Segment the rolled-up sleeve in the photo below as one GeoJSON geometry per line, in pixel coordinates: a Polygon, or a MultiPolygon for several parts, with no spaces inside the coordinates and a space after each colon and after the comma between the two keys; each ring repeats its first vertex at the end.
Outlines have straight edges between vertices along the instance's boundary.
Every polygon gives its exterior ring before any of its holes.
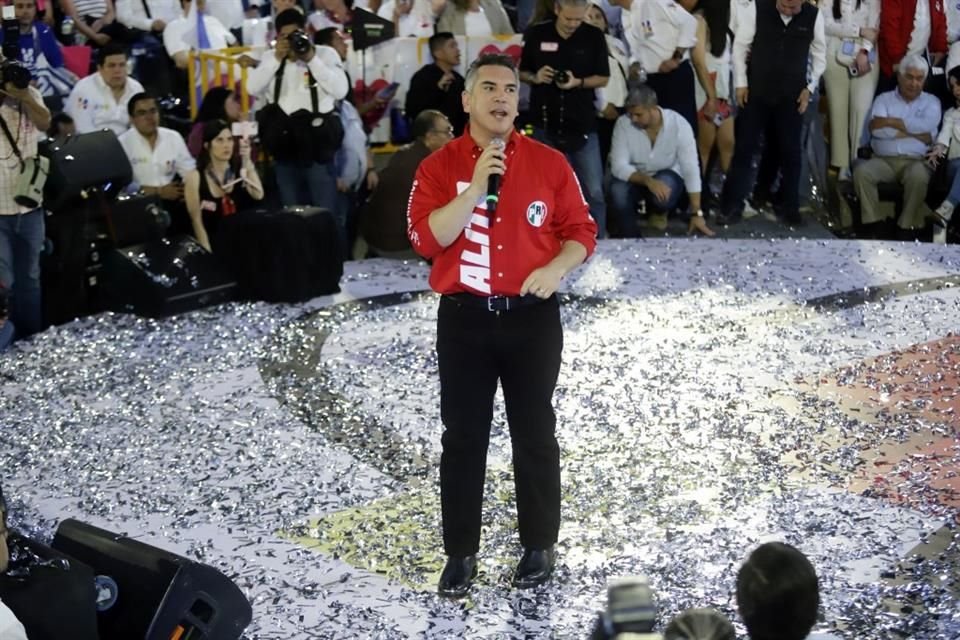
{"type": "Polygon", "coordinates": [[[677,138],[678,148],[678,163],[687,193],[700,193],[702,188],[697,145],[692,128],[686,120],[678,119],[679,129],[677,138]]]}
{"type": "MultiPolygon", "coordinates": [[[[877,97],[874,102],[868,123],[869,128],[869,122],[876,118],[885,118],[890,117],[887,102],[890,93],[884,93],[877,97]]],[[[896,137],[898,130],[891,127],[885,127],[871,130],[871,137],[879,140],[892,139],[896,137]]]]}
{"type": "MultiPolygon", "coordinates": [[[[247,76],[247,90],[250,96],[257,96],[268,87],[280,67],[280,63],[277,59],[272,50],[266,52],[258,66],[250,71],[247,76]]],[[[271,94],[269,97],[271,101],[273,97],[271,94]]]]}
{"type": "Polygon", "coordinates": [[[589,212],[589,206],[583,195],[581,187],[570,165],[562,156],[558,156],[560,160],[557,167],[552,170],[559,177],[556,189],[556,212],[555,223],[557,227],[557,236],[561,242],[575,241],[581,244],[586,248],[588,257],[593,253],[596,247],[598,227],[589,212]]]}
{"type": "Polygon", "coordinates": [[[953,135],[953,129],[957,119],[957,108],[949,109],[944,116],[943,121],[936,143],[949,148],[953,135]]]}
{"type": "Polygon", "coordinates": [[[916,134],[929,133],[932,137],[936,137],[942,114],[940,103],[934,96],[924,93],[919,99],[924,101],[922,107],[904,119],[904,123],[909,133],[916,134]]]}
{"type": "Polygon", "coordinates": [[[326,93],[338,100],[343,99],[349,90],[347,77],[338,53],[332,47],[324,46],[317,46],[315,55],[308,64],[310,71],[326,93]]]}
{"type": "Polygon", "coordinates": [[[611,148],[609,156],[611,172],[616,179],[627,182],[636,169],[630,160],[630,146],[631,124],[628,116],[624,115],[617,119],[612,136],[611,148]]]}
{"type": "Polygon", "coordinates": [[[426,158],[418,167],[408,200],[407,217],[407,235],[413,249],[420,255],[430,260],[443,250],[429,225],[429,217],[432,212],[446,205],[453,199],[444,185],[443,153],[439,153],[426,158]]]}

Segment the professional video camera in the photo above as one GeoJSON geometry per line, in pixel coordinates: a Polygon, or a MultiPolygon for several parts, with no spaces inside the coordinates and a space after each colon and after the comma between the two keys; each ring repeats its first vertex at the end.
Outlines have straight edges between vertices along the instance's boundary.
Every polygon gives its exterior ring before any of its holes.
{"type": "Polygon", "coordinates": [[[600,613],[591,635],[591,640],[608,640],[616,638],[621,634],[630,634],[631,640],[660,640],[662,636],[653,632],[656,621],[656,605],[653,598],[653,593],[646,576],[617,578],[608,584],[606,610],[600,613]]]}
{"type": "Polygon", "coordinates": [[[19,24],[16,18],[14,6],[10,5],[2,8],[2,24],[3,40],[2,51],[4,60],[0,63],[0,87],[9,82],[19,89],[24,89],[29,85],[31,78],[29,70],[18,61],[20,57],[20,48],[19,44],[20,38],[19,24]]]}

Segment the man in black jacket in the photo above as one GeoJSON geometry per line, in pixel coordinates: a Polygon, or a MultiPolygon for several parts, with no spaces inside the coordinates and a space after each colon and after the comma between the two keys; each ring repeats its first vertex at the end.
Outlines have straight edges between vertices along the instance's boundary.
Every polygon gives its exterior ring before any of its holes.
{"type": "Polygon", "coordinates": [[[826,65],[826,42],[823,16],[816,6],[802,0],[758,0],[739,6],[738,27],[734,40],[734,70],[737,103],[740,107],[735,153],[722,196],[721,213],[717,220],[723,226],[741,221],[745,200],[751,191],[752,163],[762,135],[771,123],[775,128],[781,171],[782,218],[790,225],[802,224],[799,208],[799,190],[802,150],[803,116],[826,65]]]}
{"type": "Polygon", "coordinates": [[[461,95],[464,90],[464,78],[455,70],[461,61],[461,53],[455,36],[449,32],[442,32],[431,36],[428,45],[434,62],[423,67],[414,74],[406,95],[405,116],[411,124],[422,111],[429,109],[437,110],[446,116],[454,127],[454,136],[460,136],[466,124],[466,115],[463,110],[461,95]]]}

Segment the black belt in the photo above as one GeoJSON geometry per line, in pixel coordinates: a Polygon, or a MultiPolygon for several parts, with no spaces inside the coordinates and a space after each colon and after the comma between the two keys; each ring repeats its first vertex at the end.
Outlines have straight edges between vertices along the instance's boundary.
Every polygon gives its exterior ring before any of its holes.
{"type": "Polygon", "coordinates": [[[507,311],[526,306],[542,303],[547,300],[534,295],[516,296],[479,296],[467,293],[459,293],[455,294],[446,294],[442,296],[454,301],[464,306],[492,311],[507,311]]]}

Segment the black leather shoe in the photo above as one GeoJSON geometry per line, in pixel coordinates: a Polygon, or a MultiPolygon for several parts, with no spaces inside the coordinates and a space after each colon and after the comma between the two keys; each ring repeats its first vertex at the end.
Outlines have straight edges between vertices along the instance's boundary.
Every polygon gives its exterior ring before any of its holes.
{"type": "Polygon", "coordinates": [[[478,574],[477,560],[475,555],[463,557],[449,556],[438,583],[438,593],[442,596],[452,598],[460,598],[466,595],[469,590],[473,580],[478,574]]]}
{"type": "Polygon", "coordinates": [[[718,226],[731,226],[740,223],[742,220],[742,215],[740,214],[727,213],[727,214],[721,212],[717,214],[715,221],[718,226]]]}
{"type": "Polygon", "coordinates": [[[555,561],[555,552],[552,546],[545,550],[533,549],[525,549],[523,555],[516,568],[513,579],[513,585],[518,588],[523,589],[531,588],[544,583],[551,577],[555,561]]]}

